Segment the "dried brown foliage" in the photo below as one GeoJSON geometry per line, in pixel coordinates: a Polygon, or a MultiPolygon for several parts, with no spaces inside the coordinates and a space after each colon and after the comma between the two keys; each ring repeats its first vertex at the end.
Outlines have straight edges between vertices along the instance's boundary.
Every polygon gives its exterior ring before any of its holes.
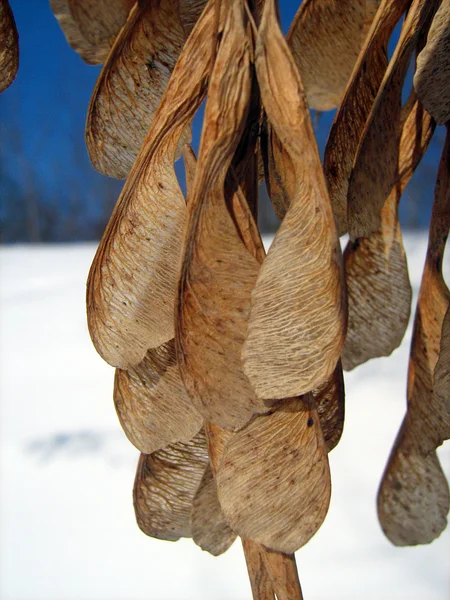
{"type": "Polygon", "coordinates": [[[170,444],[178,441],[187,442],[199,431],[204,421],[192,405],[181,379],[173,339],[159,347],[148,351],[143,361],[135,367],[128,370],[116,370],[114,390],[114,402],[120,422],[129,440],[143,453],[149,454],[170,444]]]}
{"type": "Polygon", "coordinates": [[[208,465],[206,469],[193,501],[191,516],[191,526],[193,541],[204,550],[215,556],[217,556],[225,552],[236,539],[236,535],[227,523],[217,496],[217,485],[211,469],[208,465]]]}
{"type": "Polygon", "coordinates": [[[306,0],[301,3],[287,35],[287,40],[301,76],[308,104],[312,108],[322,111],[331,109],[339,105],[378,7],[380,0],[341,0],[337,3],[331,0],[306,0]]]}
{"type": "Polygon", "coordinates": [[[110,53],[95,87],[89,107],[86,128],[86,141],[91,161],[97,170],[111,177],[126,178],[134,162],[163,95],[186,38],[185,31],[177,14],[179,0],[167,0],[157,3],[151,0],[136,4],[125,26],[121,31],[110,53]]]}
{"type": "Polygon", "coordinates": [[[448,413],[450,414],[450,306],[447,310],[443,323],[441,333],[441,342],[439,356],[434,372],[433,392],[438,396],[440,400],[445,406],[448,413]]]}
{"type": "Polygon", "coordinates": [[[235,1],[225,24],[222,40],[211,77],[205,114],[205,120],[193,190],[189,198],[190,212],[186,241],[185,255],[181,272],[177,314],[177,341],[182,376],[191,397],[205,418],[226,428],[234,429],[245,424],[255,412],[263,412],[267,407],[258,399],[242,370],[240,354],[245,338],[251,295],[259,270],[259,263],[242,241],[225,199],[225,179],[244,126],[251,91],[250,40],[245,44],[244,5],[235,1]]]}
{"type": "Polygon", "coordinates": [[[332,126],[325,151],[324,166],[330,198],[336,220],[339,236],[347,233],[347,201],[348,187],[353,164],[366,121],[376,97],[388,65],[387,48],[389,38],[396,24],[409,4],[409,0],[382,0],[357,62],[332,126]]]}
{"type": "Polygon", "coordinates": [[[174,541],[182,537],[192,537],[190,517],[194,499],[208,464],[208,456],[204,431],[202,430],[188,443],[177,442],[151,454],[141,454],[138,465],[133,493],[134,506],[138,525],[146,534],[156,538],[174,541]]]}
{"type": "Polygon", "coordinates": [[[335,448],[339,441],[343,433],[345,410],[345,396],[344,381],[341,361],[339,360],[334,372],[329,379],[326,380],[316,388],[310,392],[315,402],[320,421],[325,442],[328,452],[335,448]]]}
{"type": "Polygon", "coordinates": [[[240,536],[260,543],[269,548],[286,553],[294,552],[306,543],[322,524],[328,510],[331,488],[327,452],[315,403],[309,396],[284,402],[270,414],[259,416],[231,437],[225,445],[217,473],[218,494],[223,511],[231,526],[240,536]]]}
{"type": "Polygon", "coordinates": [[[414,85],[421,102],[434,118],[438,124],[446,124],[450,119],[450,0],[443,0],[435,15],[428,33],[426,45],[419,55],[417,61],[417,68],[414,78],[414,85]]]}
{"type": "Polygon", "coordinates": [[[299,74],[276,19],[273,0],[266,2],[256,42],[255,64],[263,104],[269,119],[281,143],[290,156],[296,180],[289,208],[259,273],[253,292],[247,339],[243,350],[244,370],[259,397],[267,399],[288,397],[308,392],[329,377],[334,370],[344,342],[346,323],[346,304],[340,248],[309,114],[299,74]]]}
{"type": "Polygon", "coordinates": [[[103,236],[89,274],[87,296],[89,329],[95,346],[106,361],[115,366],[125,368],[139,364],[149,348],[154,348],[174,337],[174,315],[175,298],[187,211],[173,166],[176,149],[183,131],[200,105],[205,95],[212,36],[213,14],[209,9],[202,16],[185,46],[164,95],[103,236]],[[190,60],[195,48],[196,61],[190,60]]]}
{"type": "Polygon", "coordinates": [[[348,331],[342,355],[343,366],[347,371],[372,358],[390,355],[401,343],[409,320],[411,299],[412,295],[398,214],[398,205],[403,192],[427,148],[433,134],[435,125],[433,119],[423,108],[419,102],[415,101],[413,107],[409,101],[404,109],[405,115],[399,148],[398,169],[398,178],[395,182],[381,212],[381,227],[367,238],[361,238],[353,242],[349,242],[344,253],[344,258],[348,295],[348,331]]]}
{"type": "Polygon", "coordinates": [[[9,4],[8,0],[0,0],[0,89],[0,93],[4,91],[13,81],[17,73],[19,61],[19,43],[18,34],[13,14],[9,4]]]}
{"type": "MultiPolygon", "coordinates": [[[[92,164],[103,173],[127,179],[90,269],[87,293],[88,325],[94,345],[105,360],[117,368],[114,397],[119,419],[129,439],[141,452],[134,489],[137,523],[147,535],[172,540],[187,536],[213,555],[222,554],[240,534],[255,600],[298,600],[302,598],[293,552],[309,541],[327,514],[331,489],[328,454],[338,443],[344,427],[344,385],[342,365],[348,370],[373,357],[390,354],[400,343],[409,319],[411,292],[398,215],[400,198],[429,144],[436,122],[448,121],[448,0],[304,0],[285,39],[278,23],[276,0],[184,0],[138,1],[130,11],[132,1],[52,0],[53,7],[70,42],[90,62],[105,62],[89,107],[86,135],[92,164]],[[271,201],[282,222],[266,257],[257,224],[258,178],[262,164],[271,201]],[[322,168],[308,108],[324,110],[338,105],[322,168]],[[191,121],[205,98],[206,104],[198,160],[188,144],[191,121]],[[414,92],[403,107],[401,100],[407,68],[414,53],[419,53],[414,92]],[[387,43],[402,14],[406,14],[398,44],[388,65],[387,43]],[[174,162],[183,152],[187,187],[186,201],[174,172],[174,162]],[[342,259],[338,236],[349,229],[351,239],[342,259]]],[[[450,154],[447,140],[438,176],[428,250],[416,314],[408,377],[408,408],[378,493],[378,513],[387,538],[399,545],[431,542],[445,527],[449,504],[448,487],[435,450],[449,435],[450,294],[442,278],[442,259],[450,222],[449,173],[450,154]]]]}
{"type": "Polygon", "coordinates": [[[136,0],[50,0],[50,4],[54,14],[58,20],[59,24],[65,35],[68,43],[88,64],[101,64],[105,60],[109,53],[114,40],[127,19],[128,15],[136,0]]]}
{"type": "Polygon", "coordinates": [[[441,338],[444,321],[450,302],[450,292],[442,277],[442,263],[445,246],[450,226],[450,140],[448,134],[439,169],[435,193],[428,248],[415,318],[408,374],[408,404],[407,413],[388,462],[378,495],[378,512],[381,524],[386,535],[395,545],[409,545],[429,543],[439,535],[446,526],[450,502],[449,488],[435,451],[450,435],[450,416],[441,397],[434,393],[435,369],[441,349],[441,338]]]}
{"type": "Polygon", "coordinates": [[[382,82],[369,116],[366,122],[353,167],[348,190],[348,223],[349,235],[352,240],[362,237],[367,237],[379,228],[381,220],[381,210],[394,182],[397,178],[399,147],[401,132],[402,89],[411,57],[420,43],[421,34],[428,29],[438,2],[434,0],[413,0],[403,25],[399,40],[382,82]],[[380,148],[384,149],[380,155],[380,148]]]}

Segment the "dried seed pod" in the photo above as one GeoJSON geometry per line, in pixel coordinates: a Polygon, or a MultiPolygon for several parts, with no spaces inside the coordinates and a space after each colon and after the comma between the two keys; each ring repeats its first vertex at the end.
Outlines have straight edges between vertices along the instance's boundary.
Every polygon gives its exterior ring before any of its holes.
{"type": "Polygon", "coordinates": [[[341,0],[337,3],[332,0],[303,0],[287,34],[287,40],[300,73],[309,106],[319,111],[329,110],[339,105],[359,54],[381,0],[341,0]]]}
{"type": "Polygon", "coordinates": [[[157,348],[148,351],[144,359],[138,366],[127,371],[116,369],[114,392],[114,400],[117,413],[122,426],[129,440],[144,454],[149,454],[170,444],[179,441],[186,442],[193,438],[203,425],[203,419],[193,406],[186,392],[180,376],[175,352],[174,339],[157,348]]]}
{"type": "Polygon", "coordinates": [[[266,130],[262,136],[261,146],[264,163],[264,171],[268,195],[278,218],[283,220],[291,202],[292,196],[296,187],[296,172],[289,154],[283,146],[271,125],[267,123],[266,130]]]}
{"type": "Polygon", "coordinates": [[[193,501],[191,516],[191,524],[192,538],[197,545],[214,556],[218,556],[226,551],[236,539],[236,535],[228,525],[223,514],[217,495],[217,487],[210,465],[206,469],[199,487],[193,501]]]}
{"type": "Polygon", "coordinates": [[[318,386],[333,373],[343,345],[346,325],[346,307],[340,247],[306,101],[297,69],[278,25],[273,0],[266,1],[257,38],[255,64],[263,103],[269,120],[292,161],[296,182],[289,208],[260,271],[252,296],[252,301],[247,339],[243,350],[244,370],[259,397],[266,399],[284,398],[302,394],[318,386]]]}
{"type": "Polygon", "coordinates": [[[223,455],[224,446],[233,435],[233,432],[225,429],[206,421],[204,426],[211,466],[214,476],[216,476],[217,470],[223,455]]]}
{"type": "Polygon", "coordinates": [[[368,237],[380,227],[381,218],[380,213],[385,201],[398,177],[399,144],[401,133],[402,88],[412,54],[418,45],[420,34],[427,30],[436,8],[436,0],[414,0],[405,20],[399,40],[365,126],[364,133],[359,145],[348,187],[348,225],[350,238],[368,237]]]}
{"type": "Polygon", "coordinates": [[[115,38],[126,21],[129,13],[136,0],[50,0],[50,6],[64,34],[69,45],[89,64],[101,64],[107,57],[115,38]]]}
{"type": "Polygon", "coordinates": [[[432,542],[446,526],[446,518],[449,508],[449,490],[435,451],[444,440],[450,437],[450,416],[446,411],[444,403],[434,392],[434,374],[439,355],[444,318],[450,302],[450,293],[442,277],[442,262],[445,245],[450,226],[450,142],[448,133],[438,173],[427,254],[419,295],[412,340],[408,376],[408,408],[406,417],[398,436],[383,477],[378,496],[378,514],[383,529],[388,538],[396,545],[412,545],[432,542]]]}
{"type": "Polygon", "coordinates": [[[128,178],[99,246],[89,274],[87,293],[88,325],[94,345],[103,358],[112,365],[125,369],[140,363],[149,349],[159,346],[174,337],[174,311],[176,288],[179,275],[184,231],[187,214],[185,203],[173,166],[175,152],[180,136],[204,98],[212,40],[213,10],[207,9],[202,15],[184,48],[136,161],[128,178]]]}
{"type": "Polygon", "coordinates": [[[361,238],[347,245],[344,256],[348,295],[348,330],[342,356],[343,366],[348,371],[372,358],[390,355],[401,343],[409,320],[411,299],[412,295],[398,214],[398,206],[400,198],[422,157],[427,149],[435,128],[435,122],[416,99],[411,111],[409,102],[405,109],[408,116],[403,127],[399,150],[398,178],[381,212],[381,227],[367,238],[361,238]]]}
{"type": "Polygon", "coordinates": [[[225,445],[222,459],[219,463],[216,477],[219,500],[228,523],[242,537],[255,541],[271,549],[286,553],[292,553],[306,543],[322,524],[328,510],[331,488],[327,453],[316,408],[311,397],[287,400],[279,405],[273,413],[256,417],[242,429],[232,435],[225,445]]]}
{"type": "Polygon", "coordinates": [[[0,51],[0,93],[4,91],[13,81],[17,73],[19,61],[19,39],[17,29],[12,11],[9,4],[8,0],[0,0],[0,37],[2,44],[0,51]]]}
{"type": "Polygon", "coordinates": [[[450,505],[450,497],[448,485],[435,451],[425,455],[417,448],[414,438],[408,431],[407,424],[403,423],[390,457],[377,498],[378,515],[383,530],[387,538],[396,546],[407,546],[430,543],[445,529],[450,505]]]}
{"type": "Polygon", "coordinates": [[[335,369],[331,377],[320,385],[315,389],[310,392],[316,404],[317,409],[327,450],[329,453],[336,447],[341,437],[343,432],[345,412],[345,391],[341,360],[339,360],[335,369]]]}
{"type": "Polygon", "coordinates": [[[205,7],[207,3],[207,0],[180,0],[179,3],[180,16],[183,27],[185,31],[186,37],[188,37],[199,18],[205,7]]]}
{"type": "MultiPolygon", "coordinates": [[[[267,410],[263,402],[259,401],[242,370],[241,349],[245,339],[251,292],[259,270],[259,263],[244,245],[225,201],[224,191],[225,179],[242,132],[246,117],[251,90],[251,76],[250,65],[251,41],[246,37],[244,5],[241,0],[235,0],[230,4],[228,15],[209,86],[199,157],[192,196],[189,192],[190,212],[183,264],[181,273],[176,321],[176,340],[182,378],[194,403],[205,419],[228,429],[241,428],[255,413],[267,410]]],[[[248,237],[251,231],[247,220],[242,235],[248,237]]]]}
{"type": "Polygon", "coordinates": [[[441,343],[439,357],[434,372],[434,379],[433,390],[434,392],[444,404],[448,413],[450,413],[450,305],[444,319],[441,334],[441,343]]]}
{"type": "Polygon", "coordinates": [[[182,537],[191,537],[190,515],[194,498],[208,464],[208,457],[204,433],[202,429],[189,443],[178,442],[148,455],[141,454],[138,465],[133,493],[134,506],[138,525],[145,534],[156,538],[175,541],[182,537]]]}
{"type": "Polygon", "coordinates": [[[421,284],[416,312],[411,349],[408,376],[408,425],[415,437],[418,445],[424,454],[434,451],[446,439],[450,438],[450,418],[443,403],[433,392],[433,376],[439,356],[443,324],[450,300],[450,293],[443,278],[442,269],[445,246],[450,226],[450,136],[448,131],[438,172],[432,216],[431,220],[427,255],[421,284]]]}
{"type": "Polygon", "coordinates": [[[417,60],[417,67],[414,77],[414,86],[423,105],[430,113],[438,124],[444,124],[450,120],[450,0],[442,0],[440,6],[435,15],[428,33],[426,46],[419,54],[417,60]]]}
{"type": "MultiPolygon", "coordinates": [[[[253,594],[261,600],[275,600],[274,590],[280,600],[289,600],[293,598],[301,598],[301,590],[295,563],[295,556],[270,551],[265,547],[250,540],[244,539],[242,541],[253,594]]],[[[225,446],[235,434],[210,423],[206,422],[205,429],[212,472],[216,476],[225,446]]]]}
{"type": "Polygon", "coordinates": [[[324,158],[324,167],[328,188],[339,235],[347,234],[347,197],[349,181],[353,164],[365,124],[379,89],[388,65],[387,50],[388,40],[398,21],[410,3],[410,0],[382,0],[351,77],[333,123],[326,146],[324,158]]]}
{"type": "Polygon", "coordinates": [[[89,106],[86,127],[86,143],[92,164],[100,172],[111,177],[126,178],[137,156],[143,141],[158,107],[186,38],[186,35],[178,14],[179,0],[166,0],[156,3],[152,0],[147,0],[142,3],[137,3],[126,24],[119,35],[97,81],[89,106]]]}

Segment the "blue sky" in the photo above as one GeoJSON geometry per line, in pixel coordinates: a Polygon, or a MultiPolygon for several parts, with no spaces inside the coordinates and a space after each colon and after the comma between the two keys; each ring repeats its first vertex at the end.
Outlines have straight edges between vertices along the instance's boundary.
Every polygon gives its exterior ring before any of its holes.
{"type": "MultiPolygon", "coordinates": [[[[18,76],[9,89],[0,96],[0,143],[2,147],[3,173],[16,186],[34,185],[38,191],[40,202],[61,212],[77,204],[81,222],[94,219],[105,209],[96,202],[97,193],[106,179],[92,170],[84,144],[84,127],[87,105],[101,67],[89,66],[68,46],[56,20],[52,14],[48,0],[10,0],[20,35],[20,63],[18,76]]],[[[407,190],[401,211],[411,221],[423,226],[428,224],[433,188],[433,181],[443,143],[444,134],[441,127],[424,162],[423,173],[418,174],[407,190]],[[408,199],[417,194],[418,185],[422,186],[426,178],[428,188],[420,193],[425,196],[419,210],[411,201],[408,208],[408,199]],[[411,210],[419,213],[411,220],[411,210]]],[[[334,113],[325,113],[321,116],[317,132],[319,147],[323,150],[334,113]]],[[[297,9],[297,2],[280,0],[282,27],[286,31],[297,9]]],[[[111,184],[111,206],[120,191],[120,184],[111,184]]],[[[2,212],[11,199],[2,189],[2,212]]],[[[193,136],[198,139],[198,129],[193,136]]]]}

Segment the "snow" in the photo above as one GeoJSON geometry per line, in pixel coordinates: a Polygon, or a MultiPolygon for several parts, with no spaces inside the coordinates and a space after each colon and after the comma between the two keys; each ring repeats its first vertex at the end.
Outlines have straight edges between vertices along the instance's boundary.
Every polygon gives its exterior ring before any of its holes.
{"type": "MultiPolygon", "coordinates": [[[[243,554],[238,541],[222,558],[212,558],[188,540],[172,543],[149,539],[135,525],[131,494],[138,453],[121,432],[111,399],[113,369],[104,364],[93,349],[87,332],[84,310],[85,280],[95,249],[93,245],[18,247],[0,248],[0,600],[178,600],[242,600],[251,598],[243,554]]],[[[450,530],[428,546],[396,549],[384,537],[377,521],[375,499],[383,469],[405,410],[406,375],[411,325],[402,345],[390,358],[374,360],[346,375],[346,424],[342,440],[330,456],[333,485],[331,507],[325,523],[310,543],[296,554],[305,599],[372,600],[447,600],[450,592],[450,530]]],[[[426,247],[424,234],[408,234],[405,240],[414,290],[417,295],[426,247]]],[[[450,446],[438,449],[445,472],[450,476],[450,446]]]]}

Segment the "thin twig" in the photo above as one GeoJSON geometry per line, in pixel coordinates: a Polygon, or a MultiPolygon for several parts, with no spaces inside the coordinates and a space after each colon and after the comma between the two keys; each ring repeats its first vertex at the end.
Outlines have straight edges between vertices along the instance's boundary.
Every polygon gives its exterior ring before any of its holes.
{"type": "Polygon", "coordinates": [[[246,560],[248,573],[252,590],[253,600],[275,600],[275,597],[272,584],[267,570],[264,563],[261,546],[249,540],[242,540],[242,543],[246,560]]]}
{"type": "Polygon", "coordinates": [[[263,547],[262,556],[273,587],[278,600],[303,600],[303,597],[294,554],[285,554],[267,549],[263,547]]]}

